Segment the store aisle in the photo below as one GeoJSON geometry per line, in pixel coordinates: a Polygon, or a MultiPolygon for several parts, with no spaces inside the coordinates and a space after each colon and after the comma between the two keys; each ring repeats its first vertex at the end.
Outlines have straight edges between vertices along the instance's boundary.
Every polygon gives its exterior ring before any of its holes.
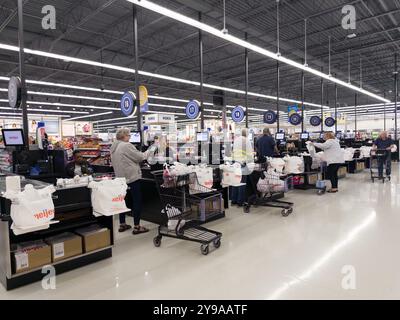
{"type": "Polygon", "coordinates": [[[314,191],[293,191],[288,198],[295,203],[294,214],[287,218],[281,217],[279,210],[264,208],[253,209],[249,215],[236,208],[227,211],[227,218],[208,225],[224,233],[222,248],[203,257],[197,244],[168,239],[164,239],[161,248],[155,248],[152,243],[156,225],[150,225],[152,232],[141,236],[124,235],[118,238],[113,258],[57,276],[57,290],[43,290],[39,282],[7,293],[0,285],[1,299],[175,299],[386,299],[400,298],[400,259],[398,255],[400,239],[400,179],[398,165],[394,165],[394,175],[391,183],[370,183],[369,172],[349,176],[340,182],[340,193],[317,196],[314,191]],[[355,271],[355,290],[346,290],[342,288],[344,266],[350,272],[355,271]]]}

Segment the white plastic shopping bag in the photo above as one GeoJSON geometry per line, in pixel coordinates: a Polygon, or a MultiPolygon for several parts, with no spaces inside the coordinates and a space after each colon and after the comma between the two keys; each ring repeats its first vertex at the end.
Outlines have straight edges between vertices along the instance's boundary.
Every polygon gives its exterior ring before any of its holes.
{"type": "Polygon", "coordinates": [[[294,157],[285,156],[287,157],[283,158],[285,162],[285,173],[292,174],[299,174],[304,172],[304,162],[302,157],[292,156],[294,157]]]}
{"type": "Polygon", "coordinates": [[[271,189],[271,187],[268,182],[268,179],[265,177],[260,177],[260,178],[257,183],[257,191],[263,194],[269,193],[271,189]]]}
{"type": "Polygon", "coordinates": [[[236,186],[240,185],[242,177],[241,163],[234,163],[233,165],[229,164],[219,166],[222,170],[222,184],[225,185],[232,186],[236,186]]]}
{"type": "Polygon", "coordinates": [[[127,186],[125,178],[118,178],[111,180],[103,180],[98,182],[94,181],[87,186],[91,189],[91,200],[94,214],[99,214],[107,216],[118,214],[129,211],[125,203],[125,198],[127,191],[127,186]]]}
{"type": "Polygon", "coordinates": [[[196,166],[194,167],[194,171],[196,174],[198,182],[200,185],[210,189],[212,189],[213,185],[213,169],[210,167],[199,165],[201,166],[196,166]]]}
{"type": "Polygon", "coordinates": [[[31,185],[29,184],[25,186],[24,191],[20,192],[6,192],[3,197],[10,199],[12,203],[11,206],[11,216],[13,223],[11,229],[19,229],[18,234],[29,232],[33,230],[47,229],[50,225],[50,221],[54,218],[55,212],[54,204],[52,198],[52,194],[56,191],[54,186],[50,186],[40,189],[36,189],[31,185]]]}
{"type": "Polygon", "coordinates": [[[182,163],[176,162],[173,163],[172,169],[174,170],[174,174],[178,176],[185,175],[190,173],[194,171],[193,170],[192,167],[182,163]]]}
{"type": "Polygon", "coordinates": [[[354,157],[355,149],[353,148],[348,148],[344,149],[344,157],[345,161],[352,161],[354,157]]]}
{"type": "Polygon", "coordinates": [[[268,158],[267,160],[270,167],[275,170],[275,171],[279,173],[283,173],[285,165],[285,161],[281,158],[268,158]]]}

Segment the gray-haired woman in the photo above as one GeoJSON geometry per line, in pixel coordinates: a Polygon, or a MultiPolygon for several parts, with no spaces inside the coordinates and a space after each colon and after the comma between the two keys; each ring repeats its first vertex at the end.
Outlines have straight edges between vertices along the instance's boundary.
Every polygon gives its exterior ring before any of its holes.
{"type": "MultiPolygon", "coordinates": [[[[140,225],[142,205],[142,201],[140,180],[142,177],[140,163],[149,157],[147,152],[143,153],[137,150],[134,145],[129,142],[130,138],[130,130],[126,128],[122,128],[117,131],[115,140],[111,147],[111,160],[116,177],[122,177],[126,179],[132,199],[132,211],[134,222],[133,234],[138,234],[148,232],[148,229],[140,225]]],[[[132,227],[126,223],[126,215],[121,213],[119,217],[120,223],[119,232],[124,232],[132,227]]]]}

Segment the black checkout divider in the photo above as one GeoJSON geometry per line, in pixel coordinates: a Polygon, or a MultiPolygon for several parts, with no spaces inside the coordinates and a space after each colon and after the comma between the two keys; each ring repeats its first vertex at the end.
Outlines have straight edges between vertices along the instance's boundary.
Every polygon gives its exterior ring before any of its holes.
{"type": "MultiPolygon", "coordinates": [[[[142,214],[141,218],[146,221],[161,225],[166,225],[167,223],[164,215],[161,215],[161,210],[163,209],[158,191],[156,185],[155,180],[151,172],[156,170],[155,166],[150,167],[148,166],[142,168],[141,190],[142,196],[142,214]]],[[[224,200],[224,209],[227,209],[229,207],[228,196],[228,188],[222,188],[221,184],[219,168],[214,166],[214,184],[213,188],[222,193],[222,196],[224,200]]],[[[212,221],[221,218],[225,217],[225,212],[220,214],[206,219],[204,223],[212,221]]],[[[129,209],[131,207],[132,200],[129,192],[128,191],[126,198],[126,203],[129,209]]]]}
{"type": "Polygon", "coordinates": [[[66,169],[68,162],[67,154],[65,150],[50,150],[46,151],[42,150],[24,150],[22,151],[13,151],[12,155],[13,163],[13,173],[24,176],[28,179],[32,179],[54,184],[58,178],[63,178],[67,177],[66,169]]]}

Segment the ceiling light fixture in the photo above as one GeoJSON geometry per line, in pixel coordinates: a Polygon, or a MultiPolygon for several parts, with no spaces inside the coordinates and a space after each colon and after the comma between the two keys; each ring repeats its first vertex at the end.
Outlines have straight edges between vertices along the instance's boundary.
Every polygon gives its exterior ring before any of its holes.
{"type": "Polygon", "coordinates": [[[390,101],[378,95],[356,86],[309,67],[290,59],[283,57],[283,56],[260,47],[239,38],[223,32],[220,30],[206,24],[169,9],[146,0],[125,0],[127,1],[152,11],[168,17],[196,28],[222,39],[240,46],[267,57],[284,63],[319,77],[335,83],[355,91],[369,96],[383,102],[390,102],[390,101]]]}
{"type": "MultiPolygon", "coordinates": [[[[109,64],[104,64],[89,60],[70,57],[67,58],[74,59],[70,61],[73,62],[117,70],[126,72],[131,73],[136,73],[134,69],[117,66],[109,64]]],[[[200,86],[200,82],[192,81],[180,78],[163,75],[139,70],[139,74],[149,77],[154,78],[180,83],[188,84],[196,86],[200,86]]],[[[54,54],[42,51],[29,49],[25,48],[24,52],[34,55],[57,59],[63,59],[60,57],[68,57],[58,54],[54,54]]],[[[244,95],[247,93],[243,90],[241,90],[209,84],[203,84],[204,87],[216,90],[222,90],[228,92],[244,95]]],[[[248,93],[249,96],[264,98],[277,101],[277,97],[257,93],[249,92],[248,93]]],[[[10,50],[15,52],[19,52],[19,47],[0,43],[0,49],[6,50],[10,50]]],[[[298,104],[302,103],[302,101],[285,98],[280,97],[280,101],[298,104]]],[[[38,84],[44,84],[40,81],[27,80],[27,83],[38,84]]],[[[304,102],[304,105],[319,107],[320,105],[308,102],[304,102]]],[[[99,89],[95,90],[99,92],[104,92],[99,89]]],[[[4,79],[7,77],[0,77],[0,80],[4,79]]],[[[67,87],[66,85],[63,87],[67,87]]]]}
{"type": "Polygon", "coordinates": [[[90,118],[106,115],[114,113],[111,111],[108,112],[101,113],[86,115],[87,116],[82,116],[71,118],[64,121],[70,121],[79,119],[90,118]]]}

